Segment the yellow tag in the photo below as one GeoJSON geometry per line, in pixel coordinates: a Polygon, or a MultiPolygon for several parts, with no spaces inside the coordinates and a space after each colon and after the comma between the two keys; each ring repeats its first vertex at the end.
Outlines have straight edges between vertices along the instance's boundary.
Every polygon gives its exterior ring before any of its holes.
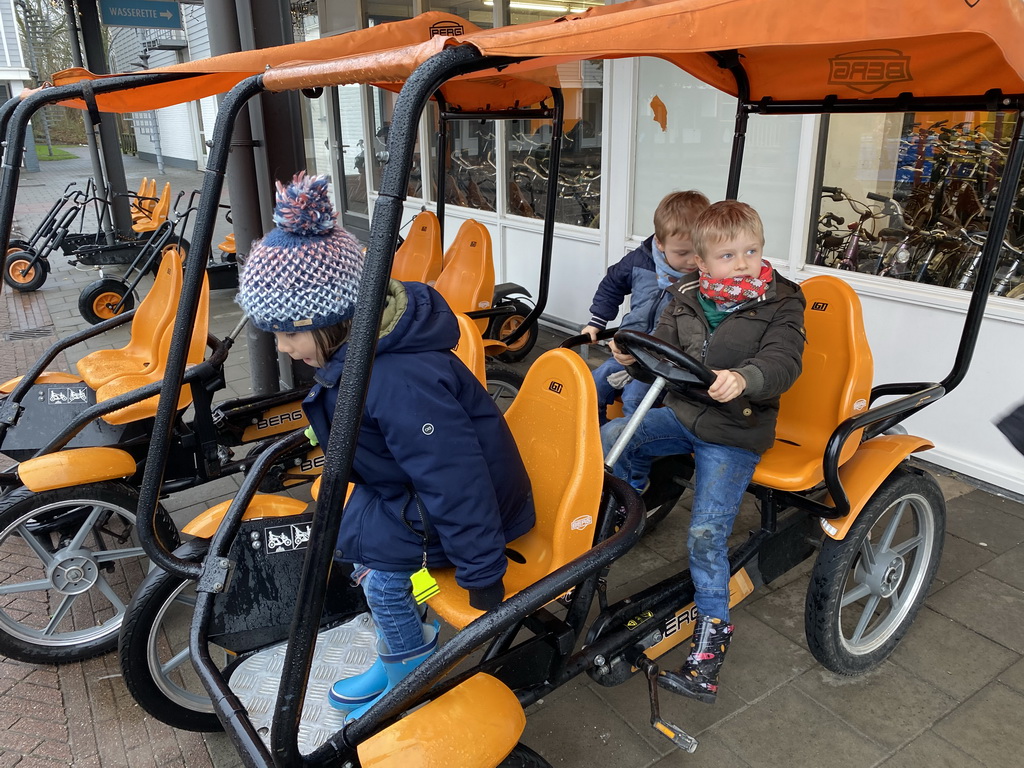
{"type": "Polygon", "coordinates": [[[429,572],[427,568],[425,566],[411,575],[412,590],[414,599],[417,604],[421,604],[430,598],[438,594],[440,589],[436,581],[429,572]]]}
{"type": "Polygon", "coordinates": [[[318,444],[318,440],[316,436],[315,432],[312,426],[308,426],[304,431],[305,436],[308,438],[309,442],[312,447],[316,447],[318,444]]]}

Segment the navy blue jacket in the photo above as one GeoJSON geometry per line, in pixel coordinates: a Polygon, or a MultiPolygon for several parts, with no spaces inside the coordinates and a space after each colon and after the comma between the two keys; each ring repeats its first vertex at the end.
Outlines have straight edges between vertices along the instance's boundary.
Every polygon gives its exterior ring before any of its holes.
{"type": "Polygon", "coordinates": [[[652,250],[654,236],[652,235],[637,248],[610,267],[598,287],[590,309],[591,317],[589,324],[602,329],[618,314],[621,305],[627,295],[631,295],[629,312],[622,318],[619,328],[652,333],[657,326],[660,315],[670,298],[666,290],[659,286],[652,250]]]}
{"type": "MultiPolygon", "coordinates": [[[[535,517],[529,479],[509,429],[493,400],[466,366],[451,351],[460,338],[457,321],[441,295],[424,284],[392,281],[358,436],[351,480],[356,485],[344,512],[338,543],[339,559],[389,571],[417,570],[422,563],[424,523],[428,532],[427,560],[430,567],[456,566],[456,579],[463,588],[474,590],[496,586],[506,570],[505,544],[532,529],[535,517]]],[[[302,405],[320,443],[326,445],[347,347],[346,343],[316,374],[316,383],[302,405]]]]}

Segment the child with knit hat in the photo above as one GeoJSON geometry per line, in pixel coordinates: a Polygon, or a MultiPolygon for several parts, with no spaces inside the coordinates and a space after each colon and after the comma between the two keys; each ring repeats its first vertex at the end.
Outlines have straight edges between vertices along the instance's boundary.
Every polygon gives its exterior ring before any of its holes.
{"type": "MultiPolygon", "coordinates": [[[[713,204],[696,218],[692,236],[698,272],[676,282],[654,335],[706,364],[718,377],[707,392],[716,405],[668,392],[665,408],[651,408],[611,471],[640,490],[644,488],[655,457],[693,453],[695,464],[695,486],[688,540],[690,569],[698,614],[687,660],[680,671],[663,671],[658,683],[669,690],[712,704],[716,697],[719,671],[734,630],[729,621],[729,567],[727,542],[742,500],[762,453],[773,444],[781,394],[791,387],[801,372],[804,341],[804,299],[798,286],[779,275],[763,257],[764,229],[757,212],[745,203],[729,200],[713,204]],[[750,408],[728,405],[745,394],[750,408]]],[[[605,453],[613,446],[629,419],[615,419],[601,428],[605,453]]],[[[616,359],[634,375],[646,377],[630,355],[616,354],[616,359]]]]}
{"type": "MultiPolygon", "coordinates": [[[[471,606],[488,611],[504,600],[505,545],[533,527],[535,516],[529,480],[508,426],[486,390],[451,350],[460,341],[457,320],[441,296],[426,284],[390,281],[351,471],[353,490],[345,506],[335,557],[356,564],[354,577],[363,589],[378,632],[378,660],[366,673],[336,683],[329,694],[330,704],[356,718],[436,650],[438,623],[426,623],[413,594],[411,577],[423,567],[455,567],[457,583],[469,591],[471,606]]],[[[240,274],[238,301],[256,327],[275,334],[279,351],[316,367],[315,384],[302,405],[318,440],[326,445],[337,398],[364,260],[360,244],[339,225],[328,195],[326,178],[299,173],[287,187],[279,183],[274,218],[276,228],[254,244],[240,274]]]]}

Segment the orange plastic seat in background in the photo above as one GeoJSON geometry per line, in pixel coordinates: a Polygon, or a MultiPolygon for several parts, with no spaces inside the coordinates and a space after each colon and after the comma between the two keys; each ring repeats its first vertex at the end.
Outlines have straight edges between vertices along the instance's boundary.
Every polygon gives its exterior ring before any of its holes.
{"type": "MultiPolygon", "coordinates": [[[[800,284],[806,300],[805,325],[807,340],[803,355],[803,370],[795,384],[782,396],[775,443],[763,456],[754,473],[753,482],[779,490],[796,491],[812,488],[824,479],[822,466],[826,444],[837,426],[848,418],[867,409],[873,380],[873,360],[864,327],[860,301],[854,290],[840,278],[821,274],[800,284]]],[[[854,433],[845,445],[840,457],[841,465],[857,451],[861,433],[854,433]]]]}
{"type": "Polygon", "coordinates": [[[440,235],[440,224],[435,213],[428,211],[423,211],[414,218],[408,235],[395,254],[391,275],[395,279],[402,281],[416,281],[434,285],[442,270],[442,247],[440,235]]]}
{"type": "Polygon", "coordinates": [[[156,188],[156,178],[150,180],[144,177],[141,182],[136,195],[136,199],[132,207],[132,215],[133,223],[143,220],[151,218],[152,211],[157,201],[155,200],[156,188]]]}
{"type": "Polygon", "coordinates": [[[470,370],[486,389],[487,385],[484,344],[474,322],[464,314],[456,312],[460,333],[459,344],[452,350],[456,355],[470,370]]]}
{"type": "MultiPolygon", "coordinates": [[[[589,368],[579,355],[567,349],[554,349],[545,353],[531,366],[521,389],[505,415],[531,480],[537,518],[534,528],[507,546],[518,556],[509,559],[504,581],[506,596],[511,596],[584,553],[592,546],[603,485],[603,461],[597,412],[596,388],[589,368]]],[[[469,606],[469,593],[456,584],[454,568],[432,571],[441,588],[439,594],[429,600],[429,605],[447,622],[460,629],[483,613],[469,606]]]]}
{"type": "Polygon", "coordinates": [[[236,254],[236,242],[234,233],[230,233],[226,235],[224,240],[217,246],[219,250],[225,253],[236,254]]]}
{"type": "Polygon", "coordinates": [[[84,381],[95,390],[118,377],[131,374],[143,374],[159,360],[159,345],[165,331],[173,322],[182,286],[182,265],[180,255],[175,247],[165,249],[153,286],[140,304],[131,322],[131,336],[128,344],[118,349],[97,350],[83,357],[75,366],[84,381]]]}
{"type": "MultiPolygon", "coordinates": [[[[444,266],[434,286],[437,291],[444,297],[453,311],[467,313],[492,307],[495,278],[490,234],[484,226],[475,220],[469,218],[461,226],[455,239],[444,254],[444,266]]],[[[485,318],[473,321],[481,334],[486,331],[489,319],[485,318]]]]}
{"type": "Polygon", "coordinates": [[[171,186],[169,182],[164,186],[161,196],[158,201],[154,204],[149,216],[149,218],[139,220],[132,225],[132,229],[137,233],[150,232],[158,228],[167,218],[170,212],[171,194],[171,186]]]}
{"type": "MultiPolygon", "coordinates": [[[[160,341],[158,362],[142,374],[131,374],[118,377],[100,387],[95,394],[98,403],[142,387],[148,384],[162,381],[173,334],[173,321],[164,331],[160,341]]],[[[209,322],[209,278],[204,275],[194,328],[186,359],[188,365],[198,364],[204,360],[209,322]]],[[[155,416],[159,396],[154,396],[102,416],[107,423],[118,425],[155,416]]],[[[179,410],[186,408],[192,402],[191,385],[184,385],[181,390],[177,406],[179,410]]]]}

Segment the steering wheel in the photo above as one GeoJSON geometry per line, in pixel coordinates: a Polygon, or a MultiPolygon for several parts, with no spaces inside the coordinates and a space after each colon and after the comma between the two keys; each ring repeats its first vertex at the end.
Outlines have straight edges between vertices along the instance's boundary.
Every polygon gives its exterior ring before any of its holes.
{"type": "Polygon", "coordinates": [[[666,380],[666,386],[687,399],[735,411],[750,423],[756,420],[749,399],[742,395],[725,403],[714,400],[705,391],[713,384],[717,377],[713,371],[699,361],[675,347],[653,336],[632,330],[624,330],[616,333],[614,337],[617,345],[636,359],[638,365],[652,375],[659,376],[666,380]]]}

